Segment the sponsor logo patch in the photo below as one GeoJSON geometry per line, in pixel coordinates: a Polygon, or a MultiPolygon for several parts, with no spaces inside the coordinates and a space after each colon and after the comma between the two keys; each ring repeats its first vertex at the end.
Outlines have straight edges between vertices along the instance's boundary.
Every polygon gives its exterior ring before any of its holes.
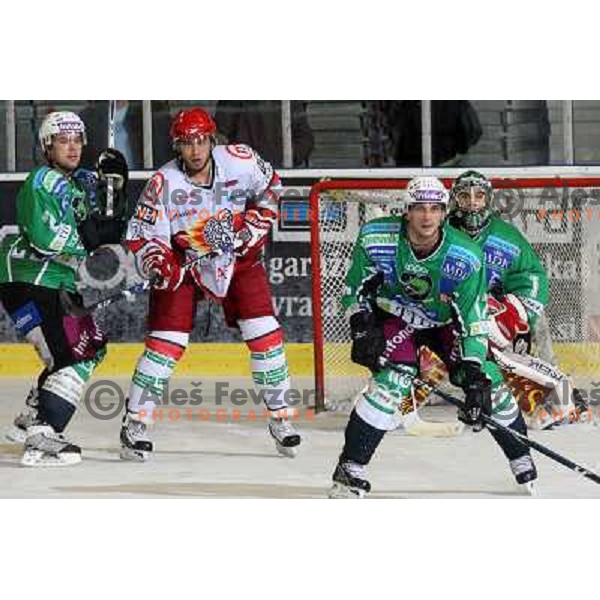
{"type": "Polygon", "coordinates": [[[34,328],[42,324],[42,319],[38,309],[34,302],[30,301],[10,315],[17,330],[23,335],[25,335],[34,328]]]}
{"type": "Polygon", "coordinates": [[[136,214],[136,218],[141,221],[153,225],[156,223],[158,216],[158,210],[152,206],[148,204],[140,204],[137,208],[136,214]]]}

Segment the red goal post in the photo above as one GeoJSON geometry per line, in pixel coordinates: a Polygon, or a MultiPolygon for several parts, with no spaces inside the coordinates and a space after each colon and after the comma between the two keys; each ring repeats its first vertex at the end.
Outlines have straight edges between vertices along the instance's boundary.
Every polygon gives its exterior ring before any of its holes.
{"type": "MultiPolygon", "coordinates": [[[[561,367],[585,380],[600,370],[600,176],[570,175],[541,176],[537,174],[522,174],[514,176],[492,176],[496,202],[502,214],[517,226],[537,251],[549,272],[551,297],[545,330],[539,333],[537,342],[541,355],[551,361],[555,352],[549,340],[551,334],[561,367]]],[[[339,304],[354,241],[362,224],[375,216],[401,211],[406,186],[411,176],[390,179],[373,178],[326,180],[312,185],[309,198],[310,210],[315,383],[317,410],[324,410],[326,398],[346,401],[363,387],[368,377],[367,371],[349,361],[350,342],[347,321],[339,304]]],[[[454,178],[442,175],[435,169],[419,173],[439,177],[449,189],[454,178]]]]}

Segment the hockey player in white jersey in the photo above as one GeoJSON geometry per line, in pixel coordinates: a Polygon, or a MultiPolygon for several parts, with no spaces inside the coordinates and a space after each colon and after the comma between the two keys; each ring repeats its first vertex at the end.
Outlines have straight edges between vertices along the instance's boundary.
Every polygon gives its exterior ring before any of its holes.
{"type": "Polygon", "coordinates": [[[203,109],[195,108],[179,112],[174,118],[170,132],[175,158],[160,168],[145,186],[128,229],[127,244],[134,253],[141,273],[152,280],[145,349],[137,364],[131,383],[121,434],[122,459],[146,460],[154,448],[146,430],[152,411],[147,402],[148,392],[159,397],[188,344],[197,302],[207,298],[222,304],[227,325],[238,328],[249,350],[254,383],[264,393],[265,403],[271,414],[268,427],[280,454],[293,457],[301,439],[290,423],[291,410],[287,406],[284,393],[291,388],[281,328],[274,314],[271,293],[265,269],[261,261],[262,249],[276,217],[281,186],[278,174],[249,147],[244,145],[215,145],[216,126],[211,116],[203,109]],[[202,261],[199,257],[212,251],[211,258],[202,261]],[[195,261],[193,268],[183,267],[195,261]]]}

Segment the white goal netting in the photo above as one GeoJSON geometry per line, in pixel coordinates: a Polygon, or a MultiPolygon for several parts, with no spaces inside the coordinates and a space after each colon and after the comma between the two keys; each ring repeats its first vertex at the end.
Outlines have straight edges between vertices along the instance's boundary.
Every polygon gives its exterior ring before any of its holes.
{"type": "MultiPolygon", "coordinates": [[[[600,178],[534,178],[492,179],[495,190],[494,207],[502,217],[514,224],[531,243],[548,271],[550,282],[550,303],[535,336],[536,350],[545,359],[557,362],[562,369],[572,374],[577,385],[583,385],[600,372],[600,178]]],[[[408,179],[388,180],[372,180],[324,181],[312,187],[311,200],[314,323],[315,331],[315,366],[317,395],[334,402],[350,398],[366,384],[368,372],[350,361],[350,340],[348,323],[340,302],[355,240],[361,226],[369,220],[383,215],[402,211],[408,179]]]]}

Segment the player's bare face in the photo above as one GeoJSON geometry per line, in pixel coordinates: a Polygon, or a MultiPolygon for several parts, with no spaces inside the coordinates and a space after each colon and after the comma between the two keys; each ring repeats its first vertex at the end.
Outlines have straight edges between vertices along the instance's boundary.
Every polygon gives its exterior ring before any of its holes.
{"type": "Polygon", "coordinates": [[[484,190],[476,187],[472,187],[467,190],[459,192],[456,196],[456,200],[459,207],[466,212],[478,212],[484,209],[486,205],[486,194],[484,190]]]}
{"type": "Polygon", "coordinates": [[[191,177],[200,177],[203,175],[208,176],[210,168],[211,141],[209,136],[202,136],[184,140],[179,142],[179,151],[187,174],[191,177]]]}
{"type": "Polygon", "coordinates": [[[78,167],[81,160],[83,145],[83,140],[81,134],[71,133],[67,134],[59,134],[53,137],[51,146],[47,150],[48,158],[51,164],[65,173],[70,173],[78,167]]]}
{"type": "Polygon", "coordinates": [[[428,203],[424,203],[410,207],[407,214],[408,228],[408,236],[411,243],[418,246],[422,246],[435,245],[439,238],[441,225],[445,216],[445,208],[442,204],[428,203]]]}

